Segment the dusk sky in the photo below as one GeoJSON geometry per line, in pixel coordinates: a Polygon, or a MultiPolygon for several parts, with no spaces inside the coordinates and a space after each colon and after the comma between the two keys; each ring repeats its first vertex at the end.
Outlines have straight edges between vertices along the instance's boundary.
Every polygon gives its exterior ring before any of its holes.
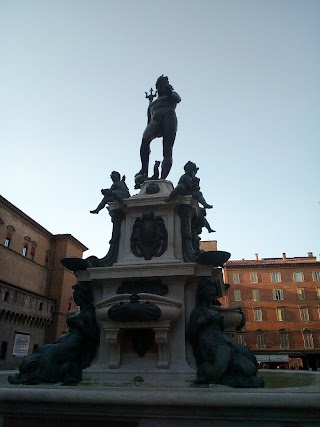
{"type": "MultiPolygon", "coordinates": [[[[216,233],[202,232],[202,240],[217,239],[219,249],[231,252],[231,259],[254,259],[256,252],[260,257],[305,256],[311,251],[320,259],[320,191],[319,168],[320,142],[320,0],[313,0],[46,0],[0,0],[0,135],[1,149],[0,194],[53,234],[70,233],[90,249],[83,256],[95,255],[101,258],[107,253],[111,236],[111,221],[106,209],[96,216],[89,213],[101,200],[100,189],[111,187],[110,174],[114,169],[125,175],[131,195],[138,194],[134,187],[134,176],[140,169],[139,152],[142,134],[147,122],[145,94],[161,74],[166,75],[182,100],[176,110],[179,123],[173,156],[173,166],[168,178],[175,186],[188,159],[198,165],[202,193],[215,208],[207,212],[207,218],[216,233]]],[[[151,145],[150,165],[162,157],[162,140],[157,138],[151,145]]]]}

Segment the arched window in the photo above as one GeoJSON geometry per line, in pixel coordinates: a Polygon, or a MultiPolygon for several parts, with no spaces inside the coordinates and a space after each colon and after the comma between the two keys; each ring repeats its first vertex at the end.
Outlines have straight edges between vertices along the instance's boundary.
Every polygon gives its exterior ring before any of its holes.
{"type": "Polygon", "coordinates": [[[31,238],[29,236],[25,236],[24,239],[24,245],[22,251],[22,256],[26,257],[28,253],[29,243],[31,242],[31,238]]]}
{"type": "Polygon", "coordinates": [[[8,227],[7,225],[7,232],[6,237],[4,242],[4,246],[8,248],[9,248],[12,240],[12,236],[15,231],[15,228],[13,226],[9,225],[8,227]]]}
{"type": "Polygon", "coordinates": [[[34,260],[35,253],[36,251],[37,243],[34,241],[32,241],[31,244],[31,251],[30,256],[31,260],[34,260]]]}
{"type": "Polygon", "coordinates": [[[50,259],[51,252],[50,250],[46,250],[45,261],[45,267],[47,268],[49,267],[50,259]]]}

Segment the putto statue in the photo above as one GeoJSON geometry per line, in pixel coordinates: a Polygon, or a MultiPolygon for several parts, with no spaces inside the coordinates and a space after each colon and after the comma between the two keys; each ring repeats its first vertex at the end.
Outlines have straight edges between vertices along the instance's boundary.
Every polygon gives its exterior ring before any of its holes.
{"type": "Polygon", "coordinates": [[[189,323],[187,329],[187,336],[191,344],[196,361],[197,369],[197,379],[199,383],[213,383],[245,388],[256,388],[265,386],[262,378],[257,377],[258,365],[254,354],[245,346],[234,343],[227,335],[223,333],[224,327],[224,318],[221,312],[220,304],[217,300],[217,288],[215,282],[208,278],[203,278],[200,282],[198,286],[196,298],[196,306],[191,313],[189,323]]]}
{"type": "Polygon", "coordinates": [[[102,189],[101,192],[104,196],[104,197],[98,206],[95,210],[91,210],[90,213],[94,214],[98,214],[109,202],[118,201],[121,205],[125,206],[124,198],[130,197],[129,190],[125,182],[125,176],[121,177],[118,171],[113,171],[110,176],[113,182],[112,186],[108,189],[102,189]]]}
{"type": "Polygon", "coordinates": [[[60,337],[56,342],[44,345],[35,350],[23,360],[19,367],[19,373],[15,374],[9,375],[8,380],[10,384],[28,384],[51,383],[60,382],[66,384],[72,384],[80,382],[82,378],[82,370],[89,366],[95,355],[96,349],[99,342],[99,329],[96,322],[95,312],[95,308],[92,303],[93,297],[91,282],[80,282],[73,287],[74,291],[74,302],[81,308],[76,313],[67,318],[68,332],[60,337]]]}
{"type": "Polygon", "coordinates": [[[167,198],[163,199],[167,202],[169,202],[177,196],[180,195],[185,196],[190,195],[200,203],[202,204],[205,209],[210,209],[214,206],[208,204],[204,198],[202,193],[200,190],[200,179],[196,175],[198,168],[194,162],[188,161],[184,167],[185,173],[180,178],[178,184],[170,194],[167,198]]]}
{"type": "Polygon", "coordinates": [[[148,123],[143,135],[140,151],[141,163],[141,170],[135,176],[136,183],[142,181],[148,177],[148,173],[150,149],[150,144],[152,140],[158,137],[163,137],[163,159],[161,171],[161,179],[167,178],[172,165],[172,152],[177,129],[177,119],[175,111],[177,105],[181,100],[180,96],[173,89],[169,82],[168,77],[161,75],[156,82],[156,88],[157,92],[153,94],[151,89],[149,96],[146,92],[146,98],[149,99],[148,116],[148,123]]]}

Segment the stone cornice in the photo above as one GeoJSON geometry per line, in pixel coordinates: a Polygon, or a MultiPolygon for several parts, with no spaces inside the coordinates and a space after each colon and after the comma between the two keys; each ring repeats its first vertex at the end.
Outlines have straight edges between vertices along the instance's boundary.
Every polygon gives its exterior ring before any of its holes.
{"type": "Polygon", "coordinates": [[[1,204],[12,212],[17,215],[22,219],[42,233],[47,237],[52,238],[52,233],[51,233],[42,226],[35,221],[19,209],[7,200],[2,196],[0,194],[0,204],[1,204]]]}

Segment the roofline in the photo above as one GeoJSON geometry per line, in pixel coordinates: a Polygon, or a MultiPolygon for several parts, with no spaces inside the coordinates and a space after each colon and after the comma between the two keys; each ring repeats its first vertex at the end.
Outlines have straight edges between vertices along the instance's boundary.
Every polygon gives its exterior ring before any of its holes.
{"type": "Polygon", "coordinates": [[[2,204],[13,212],[17,215],[19,216],[23,219],[27,221],[33,226],[40,231],[49,237],[52,238],[53,235],[46,229],[26,214],[6,199],[2,196],[0,194],[0,203],[2,204]]]}
{"type": "Polygon", "coordinates": [[[60,234],[54,235],[34,220],[14,205],[2,196],[0,194],[0,204],[3,204],[7,208],[27,222],[41,232],[51,239],[57,239],[55,240],[66,239],[71,240],[74,244],[84,251],[89,250],[86,246],[73,236],[70,234],[60,234]]]}
{"type": "Polygon", "coordinates": [[[265,268],[269,267],[276,268],[291,268],[300,266],[309,267],[316,267],[320,268],[320,261],[315,260],[313,261],[304,261],[298,260],[294,262],[289,262],[285,261],[276,263],[270,262],[254,261],[254,260],[246,262],[240,263],[235,262],[234,264],[232,260],[231,261],[227,261],[224,265],[225,270],[226,269],[249,268],[265,268]]]}
{"type": "Polygon", "coordinates": [[[53,235],[53,239],[56,240],[69,240],[71,241],[77,246],[84,251],[88,250],[88,247],[87,247],[72,235],[70,234],[55,234],[57,235],[53,235]]]}

